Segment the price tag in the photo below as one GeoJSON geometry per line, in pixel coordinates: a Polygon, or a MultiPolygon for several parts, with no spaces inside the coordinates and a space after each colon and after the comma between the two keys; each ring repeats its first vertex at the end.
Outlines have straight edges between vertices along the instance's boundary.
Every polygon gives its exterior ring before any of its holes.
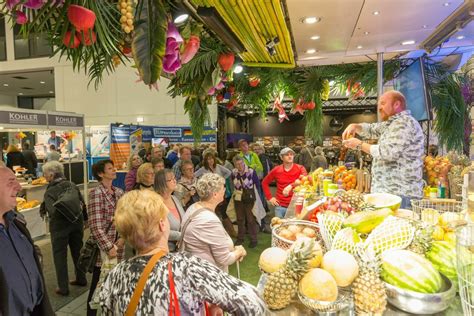
{"type": "Polygon", "coordinates": [[[279,140],[273,140],[273,146],[279,146],[280,144],[279,140]]]}

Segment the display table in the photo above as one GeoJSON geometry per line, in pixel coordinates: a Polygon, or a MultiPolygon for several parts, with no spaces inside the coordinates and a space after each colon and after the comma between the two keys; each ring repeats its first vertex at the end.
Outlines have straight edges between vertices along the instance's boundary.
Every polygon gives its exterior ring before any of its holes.
{"type": "Polygon", "coordinates": [[[21,183],[22,191],[19,195],[24,195],[26,200],[29,201],[34,200],[43,201],[45,192],[46,192],[47,187],[47,183],[46,185],[33,185],[25,183],[21,183]]]}
{"type": "Polygon", "coordinates": [[[26,221],[27,225],[27,227],[33,239],[39,237],[46,235],[48,233],[48,229],[46,221],[41,218],[39,214],[39,212],[40,206],[38,206],[33,208],[27,209],[20,211],[20,214],[23,215],[26,221]]]}

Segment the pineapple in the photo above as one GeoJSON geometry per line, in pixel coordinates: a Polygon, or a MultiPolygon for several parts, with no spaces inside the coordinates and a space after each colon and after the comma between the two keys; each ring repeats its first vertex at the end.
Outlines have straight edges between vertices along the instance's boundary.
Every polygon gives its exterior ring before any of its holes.
{"type": "Polygon", "coordinates": [[[363,201],[362,195],[359,191],[352,189],[348,191],[340,191],[337,195],[340,197],[343,202],[347,202],[348,203],[354,208],[358,209],[360,205],[364,204],[364,199],[363,201]]]}
{"type": "Polygon", "coordinates": [[[263,297],[269,308],[274,309],[280,309],[284,308],[290,304],[292,299],[297,292],[299,281],[302,277],[309,269],[309,261],[313,256],[314,240],[311,239],[310,242],[303,242],[298,246],[293,248],[288,256],[285,264],[279,271],[270,274],[264,288],[263,297]]]}
{"type": "Polygon", "coordinates": [[[352,284],[352,288],[357,315],[382,315],[387,303],[387,298],[384,285],[380,278],[380,263],[372,247],[366,250],[362,247],[357,247],[357,257],[359,265],[359,274],[352,284]]]}
{"type": "Polygon", "coordinates": [[[412,242],[407,249],[411,251],[424,256],[426,252],[430,249],[433,239],[434,227],[423,223],[418,223],[415,225],[416,229],[415,234],[412,242]]]}

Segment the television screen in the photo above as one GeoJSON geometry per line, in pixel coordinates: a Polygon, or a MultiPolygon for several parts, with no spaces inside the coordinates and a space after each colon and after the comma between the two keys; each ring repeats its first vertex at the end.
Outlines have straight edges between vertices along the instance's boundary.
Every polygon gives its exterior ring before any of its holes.
{"type": "Polygon", "coordinates": [[[430,120],[430,101],[425,83],[423,64],[421,58],[419,58],[399,74],[394,80],[394,89],[399,91],[404,94],[407,102],[407,109],[411,111],[412,116],[418,121],[430,120]]]}

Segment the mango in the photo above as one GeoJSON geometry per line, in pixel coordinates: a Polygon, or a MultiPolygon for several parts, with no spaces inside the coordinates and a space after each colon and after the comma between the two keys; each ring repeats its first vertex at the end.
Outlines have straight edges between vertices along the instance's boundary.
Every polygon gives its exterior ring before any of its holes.
{"type": "Polygon", "coordinates": [[[383,208],[373,211],[363,211],[355,213],[346,218],[344,222],[344,226],[353,228],[359,233],[368,234],[375,228],[385,220],[388,216],[393,215],[393,211],[389,208],[383,208]]]}

